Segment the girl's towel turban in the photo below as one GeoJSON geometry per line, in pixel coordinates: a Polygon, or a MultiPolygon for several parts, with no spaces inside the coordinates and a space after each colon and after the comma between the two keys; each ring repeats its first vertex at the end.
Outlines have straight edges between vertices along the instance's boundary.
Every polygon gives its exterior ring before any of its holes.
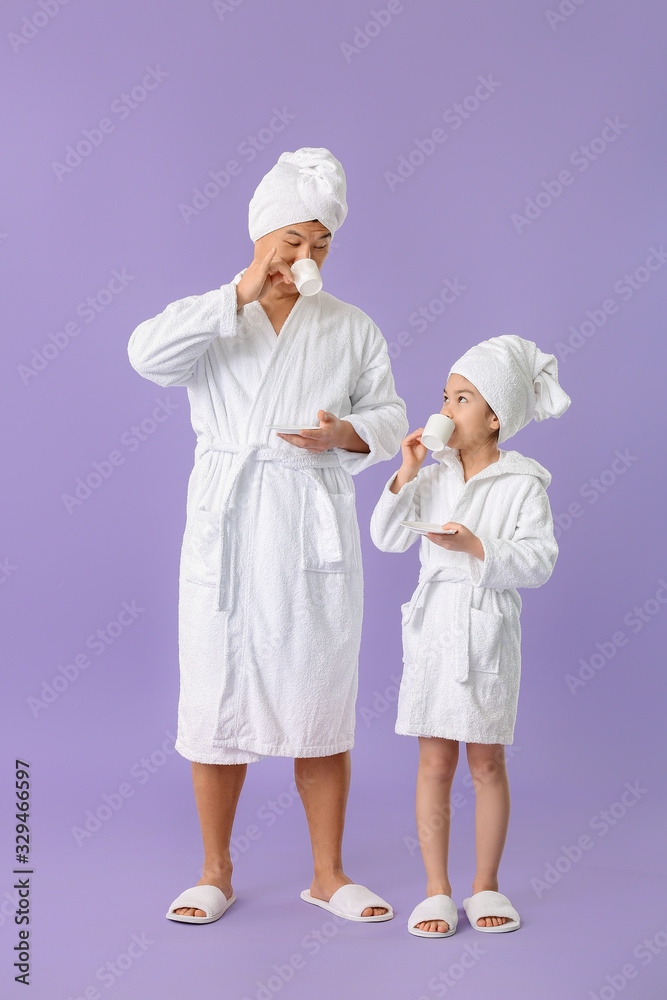
{"type": "Polygon", "coordinates": [[[560,417],[570,405],[571,400],[558,383],[558,359],[553,355],[544,353],[532,342],[515,335],[505,335],[491,338],[472,347],[452,366],[449,374],[455,373],[463,376],[477,388],[498,418],[500,423],[498,442],[502,442],[513,435],[533,419],[540,421],[549,417],[560,417]]]}

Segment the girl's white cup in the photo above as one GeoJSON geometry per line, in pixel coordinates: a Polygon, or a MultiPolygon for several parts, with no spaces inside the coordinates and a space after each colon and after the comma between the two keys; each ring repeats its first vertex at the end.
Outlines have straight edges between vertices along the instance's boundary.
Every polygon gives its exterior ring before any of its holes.
{"type": "Polygon", "coordinates": [[[295,261],[291,268],[292,273],[298,292],[302,295],[307,296],[315,294],[321,290],[323,284],[320,271],[315,261],[310,258],[302,258],[295,261]]]}
{"type": "Polygon", "coordinates": [[[438,450],[446,446],[455,428],[454,422],[444,414],[438,413],[430,416],[421,435],[421,443],[431,450],[438,450]]]}

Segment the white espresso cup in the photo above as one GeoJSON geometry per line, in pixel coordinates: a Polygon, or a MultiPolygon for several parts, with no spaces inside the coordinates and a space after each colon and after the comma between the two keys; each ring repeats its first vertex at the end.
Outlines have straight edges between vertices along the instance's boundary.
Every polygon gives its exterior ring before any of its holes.
{"type": "Polygon", "coordinates": [[[443,414],[438,413],[431,415],[428,419],[421,436],[421,443],[431,450],[438,450],[446,446],[455,428],[455,424],[450,418],[443,414]]]}
{"type": "Polygon", "coordinates": [[[321,290],[323,284],[320,271],[315,261],[310,258],[302,258],[295,261],[291,268],[292,273],[298,291],[301,295],[308,296],[315,294],[321,290]]]}

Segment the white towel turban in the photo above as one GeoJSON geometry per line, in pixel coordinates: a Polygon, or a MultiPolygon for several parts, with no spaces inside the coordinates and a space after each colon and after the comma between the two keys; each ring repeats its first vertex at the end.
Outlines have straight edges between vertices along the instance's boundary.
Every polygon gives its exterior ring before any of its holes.
{"type": "Polygon", "coordinates": [[[500,423],[498,442],[502,442],[513,435],[533,419],[540,421],[549,417],[561,417],[572,401],[559,385],[557,357],[544,353],[532,342],[515,335],[504,335],[491,338],[472,347],[452,366],[449,374],[455,373],[463,376],[477,388],[498,418],[500,423]]]}
{"type": "Polygon", "coordinates": [[[274,166],[262,179],[256,189],[250,202],[248,218],[250,238],[254,242],[266,234],[289,225],[317,219],[332,233],[342,224],[347,213],[345,173],[341,164],[328,149],[320,147],[303,147],[293,152],[283,152],[274,166]]]}

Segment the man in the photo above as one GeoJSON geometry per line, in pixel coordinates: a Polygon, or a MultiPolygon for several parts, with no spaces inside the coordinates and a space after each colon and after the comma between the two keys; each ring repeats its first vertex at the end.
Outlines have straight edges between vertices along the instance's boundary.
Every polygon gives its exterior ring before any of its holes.
{"type": "Polygon", "coordinates": [[[175,301],[135,329],[128,344],[129,360],[138,373],[163,387],[186,385],[197,442],[187,495],[187,517],[181,553],[179,592],[180,690],[176,750],[192,763],[193,784],[205,850],[202,879],[172,902],[166,917],[191,923],[217,920],[233,901],[229,847],[235,810],[248,765],[267,756],[293,756],[295,781],[307,815],[314,860],[314,879],[301,898],[353,920],[389,920],[394,912],[384,899],[344,875],[341,851],[353,743],[363,602],[363,578],[353,475],[396,454],[408,429],[404,401],[396,394],[387,348],[379,329],[363,311],[322,290],[309,298],[298,294],[290,269],[295,260],[310,257],[322,268],[333,234],[347,215],[345,173],[328,149],[306,147],[283,154],[257,187],[249,206],[249,231],[255,247],[252,263],[221,288],[175,301]],[[288,425],[288,432],[276,432],[270,425],[288,425]]]}

